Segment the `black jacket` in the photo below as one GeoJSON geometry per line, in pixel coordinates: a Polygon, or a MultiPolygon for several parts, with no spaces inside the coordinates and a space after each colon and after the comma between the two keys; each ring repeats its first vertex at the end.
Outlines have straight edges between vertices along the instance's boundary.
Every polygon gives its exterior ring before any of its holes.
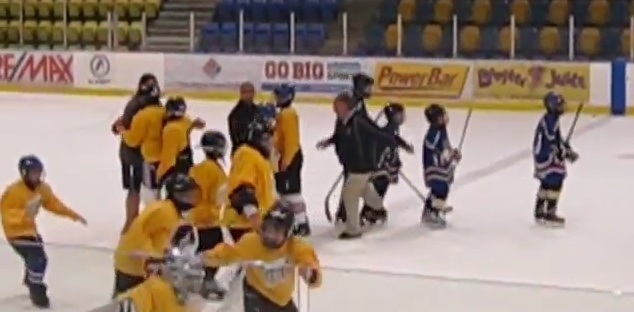
{"type": "MultiPolygon", "coordinates": [[[[126,130],[130,129],[134,116],[146,105],[145,100],[142,96],[136,95],[129,100],[124,109],[121,120],[123,125],[126,130]]],[[[141,163],[143,162],[141,154],[139,148],[134,148],[127,145],[122,138],[120,145],[119,152],[120,160],[125,163],[130,164],[141,163]]]]}
{"type": "Polygon", "coordinates": [[[243,143],[248,140],[248,127],[256,118],[260,111],[257,105],[252,102],[246,102],[241,99],[231,111],[228,117],[229,134],[232,146],[232,153],[243,143]]]}
{"type": "Polygon", "coordinates": [[[335,144],[335,149],[340,162],[347,173],[370,173],[378,170],[378,159],[381,147],[388,145],[406,146],[407,144],[399,136],[385,132],[374,123],[364,111],[355,111],[345,121],[338,120],[335,129],[335,133],[329,138],[329,142],[335,144]]]}

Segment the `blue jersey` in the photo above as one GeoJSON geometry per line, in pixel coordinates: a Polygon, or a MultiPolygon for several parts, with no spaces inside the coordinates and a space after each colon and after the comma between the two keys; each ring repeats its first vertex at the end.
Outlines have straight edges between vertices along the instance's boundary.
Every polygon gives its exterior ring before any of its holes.
{"type": "Polygon", "coordinates": [[[549,177],[565,177],[566,173],[565,159],[564,157],[566,150],[565,142],[563,141],[560,130],[559,115],[546,113],[540,120],[535,130],[533,145],[534,174],[537,179],[543,180],[549,177]]]}
{"type": "Polygon", "coordinates": [[[423,160],[424,176],[426,184],[430,185],[430,182],[437,182],[452,183],[455,166],[452,160],[452,149],[447,132],[446,127],[430,127],[425,136],[423,146],[423,160]]]}
{"type": "MultiPolygon", "coordinates": [[[[379,152],[379,161],[378,168],[386,171],[390,180],[395,183],[398,181],[398,173],[402,166],[399,155],[398,150],[398,145],[394,144],[380,147],[379,152]]],[[[388,121],[388,123],[381,129],[391,135],[399,135],[399,127],[398,123],[388,121]]]]}

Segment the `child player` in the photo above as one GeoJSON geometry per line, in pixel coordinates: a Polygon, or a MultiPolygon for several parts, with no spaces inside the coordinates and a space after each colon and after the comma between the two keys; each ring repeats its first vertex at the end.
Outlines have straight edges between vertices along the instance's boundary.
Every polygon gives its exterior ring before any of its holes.
{"type": "MultiPolygon", "coordinates": [[[[398,145],[391,145],[383,146],[380,150],[378,168],[383,171],[372,178],[372,184],[378,195],[384,199],[390,184],[398,184],[399,172],[402,166],[398,152],[398,145]]],[[[400,126],[405,122],[405,109],[403,105],[399,103],[389,103],[384,107],[383,112],[387,120],[386,125],[382,127],[383,131],[391,135],[399,135],[400,126]]],[[[386,208],[378,209],[372,209],[368,206],[364,205],[361,211],[361,217],[363,221],[372,224],[380,221],[385,223],[388,214],[386,208]]]]}
{"type": "Polygon", "coordinates": [[[295,234],[303,236],[310,236],[310,229],[305,202],[301,194],[301,172],[303,165],[303,156],[300,141],[299,116],[295,108],[291,106],[295,96],[295,88],[287,84],[282,84],[274,89],[273,93],[276,105],[279,111],[276,117],[276,122],[274,136],[275,147],[280,156],[278,170],[275,175],[276,187],[281,199],[289,203],[295,214],[295,234]]]}
{"type": "Polygon", "coordinates": [[[429,127],[425,135],[423,146],[423,158],[424,176],[426,187],[430,189],[430,193],[425,202],[422,217],[422,221],[434,227],[446,227],[445,214],[453,210],[447,203],[450,187],[453,182],[455,168],[460,160],[461,156],[460,151],[452,147],[449,141],[447,130],[447,126],[449,118],[444,107],[438,104],[431,104],[425,110],[425,117],[429,123],[429,127]]]}
{"type": "Polygon", "coordinates": [[[66,217],[74,221],[80,222],[85,225],[86,221],[83,217],[68,207],[59,200],[47,183],[43,181],[44,165],[38,157],[33,155],[28,155],[20,158],[18,165],[20,178],[5,189],[0,202],[0,211],[3,229],[8,242],[16,253],[24,260],[25,269],[23,283],[28,289],[31,300],[34,306],[41,308],[48,308],[50,303],[47,293],[47,287],[44,280],[48,262],[42,239],[37,229],[35,220],[41,207],[59,216],[66,217]]]}
{"type": "Polygon", "coordinates": [[[553,92],[548,92],[544,98],[544,105],[547,111],[540,120],[536,128],[533,144],[533,151],[535,170],[534,176],[539,180],[540,184],[537,194],[534,213],[535,220],[539,223],[543,222],[555,225],[564,225],[565,219],[557,215],[557,209],[559,197],[566,177],[565,161],[575,162],[579,156],[570,146],[569,142],[563,139],[560,130],[559,118],[565,112],[566,104],[563,97],[553,92]]]}
{"type": "Polygon", "coordinates": [[[241,286],[243,291],[242,303],[238,310],[248,312],[295,312],[299,311],[292,298],[295,291],[296,275],[295,270],[299,266],[299,274],[311,288],[319,287],[321,283],[321,270],[318,258],[312,246],[302,238],[292,235],[295,219],[294,214],[285,203],[278,201],[268,211],[263,218],[261,230],[246,234],[234,245],[222,244],[205,253],[204,257],[210,265],[221,266],[230,265],[236,263],[246,267],[245,279],[241,286]]]}

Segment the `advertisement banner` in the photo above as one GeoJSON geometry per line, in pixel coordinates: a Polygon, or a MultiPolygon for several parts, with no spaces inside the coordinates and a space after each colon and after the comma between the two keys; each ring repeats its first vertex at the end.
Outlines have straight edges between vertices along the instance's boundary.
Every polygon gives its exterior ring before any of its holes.
{"type": "Polygon", "coordinates": [[[456,63],[441,63],[394,61],[380,61],[376,63],[374,72],[375,80],[374,93],[378,95],[394,97],[425,98],[459,98],[463,92],[469,72],[470,66],[466,64],[456,63]]]}
{"type": "Polygon", "coordinates": [[[240,84],[246,81],[250,81],[256,85],[259,84],[259,70],[261,61],[256,57],[250,56],[212,55],[167,54],[164,56],[165,82],[165,86],[166,90],[178,90],[209,91],[221,89],[226,89],[237,90],[240,84]]]}
{"type": "Polygon", "coordinates": [[[363,64],[359,61],[354,59],[332,58],[304,57],[266,57],[262,65],[262,74],[263,80],[261,86],[262,90],[269,91],[282,83],[290,83],[294,85],[298,92],[325,93],[337,93],[343,90],[350,88],[352,75],[363,71],[363,64]]]}
{"type": "Polygon", "coordinates": [[[83,51],[74,53],[74,64],[73,69],[75,80],[75,87],[79,88],[98,89],[136,90],[139,78],[145,73],[150,72],[154,74],[162,86],[163,78],[163,55],[155,53],[130,53],[94,52],[87,52],[83,51]]]}
{"type": "Polygon", "coordinates": [[[473,93],[475,98],[502,98],[525,99],[542,99],[547,92],[554,91],[562,95],[568,100],[583,101],[588,101],[590,97],[591,81],[589,64],[577,63],[570,63],[546,62],[542,63],[528,62],[502,62],[492,61],[490,62],[476,62],[473,86],[473,93]]]}
{"type": "Polygon", "coordinates": [[[14,84],[45,85],[72,86],[74,81],[73,68],[73,54],[64,52],[52,51],[0,51],[0,82],[14,84]]]}
{"type": "Polygon", "coordinates": [[[75,64],[75,69],[77,85],[81,87],[98,88],[110,88],[114,87],[113,84],[116,79],[117,67],[116,63],[114,59],[117,54],[103,53],[80,52],[75,54],[76,59],[75,64]]]}

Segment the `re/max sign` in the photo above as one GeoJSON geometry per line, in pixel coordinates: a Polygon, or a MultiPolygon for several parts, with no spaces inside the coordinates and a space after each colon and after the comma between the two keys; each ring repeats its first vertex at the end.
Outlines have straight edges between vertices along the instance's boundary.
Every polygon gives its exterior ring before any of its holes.
{"type": "Polygon", "coordinates": [[[74,80],[72,67],[73,65],[73,57],[72,53],[47,52],[16,52],[14,53],[0,53],[0,81],[11,83],[43,84],[62,85],[72,85],[74,80]]]}

